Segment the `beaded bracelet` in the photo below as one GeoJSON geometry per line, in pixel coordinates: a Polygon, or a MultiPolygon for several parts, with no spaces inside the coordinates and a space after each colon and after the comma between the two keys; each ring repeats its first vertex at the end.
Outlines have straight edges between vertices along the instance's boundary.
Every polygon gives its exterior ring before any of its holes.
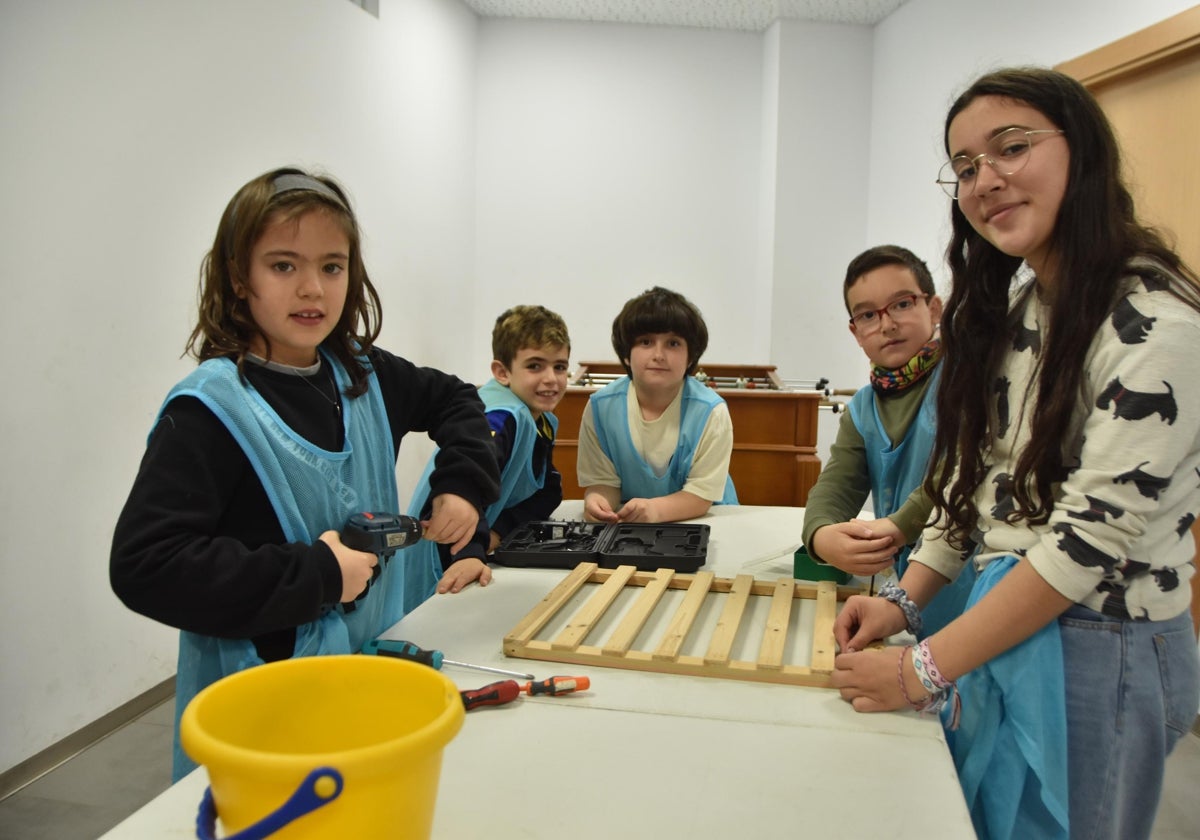
{"type": "Polygon", "coordinates": [[[904,614],[908,631],[914,636],[919,636],[924,625],[918,607],[908,596],[905,590],[889,580],[882,586],[877,595],[899,606],[904,614]]]}

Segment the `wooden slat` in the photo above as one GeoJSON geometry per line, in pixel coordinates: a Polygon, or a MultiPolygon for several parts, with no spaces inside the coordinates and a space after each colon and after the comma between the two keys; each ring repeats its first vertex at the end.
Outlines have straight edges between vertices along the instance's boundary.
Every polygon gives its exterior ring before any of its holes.
{"type": "Polygon", "coordinates": [[[776,581],[759,581],[746,574],[731,578],[715,578],[712,573],[676,574],[666,569],[655,572],[637,572],[631,567],[598,570],[594,564],[581,564],[532,610],[504,640],[505,655],[542,661],[797,685],[829,687],[834,652],[832,629],[839,601],[864,590],[857,587],[836,587],[833,582],[806,583],[786,578],[776,581]],[[811,665],[783,664],[794,599],[814,599],[813,654],[811,665]],[[739,627],[745,624],[750,597],[771,597],[767,626],[756,662],[730,659],[739,627]],[[679,653],[708,596],[722,592],[728,596],[704,656],[683,655],[679,653]],[[672,618],[665,636],[654,650],[639,650],[631,648],[657,610],[663,609],[663,595],[667,589],[687,589],[672,618]],[[582,644],[626,586],[643,586],[646,591],[638,593],[605,646],[582,644]],[[573,616],[563,615],[567,629],[550,642],[535,638],[558,613],[569,608],[574,595],[587,583],[598,589],[573,616]]]}
{"type": "Polygon", "coordinates": [[[518,655],[522,658],[552,662],[704,677],[715,677],[760,682],[821,687],[830,687],[829,674],[818,673],[808,666],[786,665],[779,669],[761,669],[756,663],[734,660],[725,665],[710,665],[699,656],[680,656],[674,659],[660,659],[645,651],[631,650],[623,656],[606,656],[600,647],[582,645],[571,652],[551,649],[550,643],[536,640],[523,647],[518,655]]]}
{"type": "Polygon", "coordinates": [[[607,642],[603,647],[603,652],[608,655],[621,655],[628,651],[665,592],[674,574],[673,569],[665,568],[656,571],[652,580],[648,582],[607,642]]]}
{"type": "Polygon", "coordinates": [[[505,642],[522,643],[530,641],[573,596],[578,590],[584,586],[597,568],[597,564],[593,562],[580,564],[543,598],[541,602],[522,619],[505,638],[505,642]]]}
{"type": "Polygon", "coordinates": [[[836,585],[831,581],[820,581],[819,585],[820,589],[817,600],[813,629],[811,668],[815,671],[832,674],[836,653],[836,645],[833,630],[837,612],[837,598],[836,585]]]}
{"type": "Polygon", "coordinates": [[[785,578],[776,582],[766,626],[757,661],[759,668],[778,669],[782,667],[795,585],[793,579],[785,578]]]}
{"type": "Polygon", "coordinates": [[[694,577],[692,584],[675,614],[662,640],[652,656],[657,659],[673,659],[677,657],[683,642],[686,637],[713,582],[714,574],[710,572],[699,572],[694,577]]]}
{"type": "Polygon", "coordinates": [[[752,575],[738,575],[734,580],[715,630],[704,658],[705,662],[711,664],[727,664],[754,582],[752,575]]]}
{"type": "Polygon", "coordinates": [[[609,578],[570,621],[564,630],[553,640],[552,645],[555,649],[566,650],[574,649],[584,640],[595,624],[606,611],[621,592],[635,569],[633,566],[622,566],[617,568],[609,578]]]}

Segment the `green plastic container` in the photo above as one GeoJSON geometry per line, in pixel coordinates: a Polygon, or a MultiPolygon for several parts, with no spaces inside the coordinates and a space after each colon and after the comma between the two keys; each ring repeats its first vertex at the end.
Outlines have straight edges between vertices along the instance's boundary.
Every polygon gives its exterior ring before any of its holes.
{"type": "Polygon", "coordinates": [[[849,584],[852,576],[831,565],[818,563],[811,558],[803,546],[794,553],[794,578],[798,579],[816,581],[829,580],[841,585],[849,584]]]}

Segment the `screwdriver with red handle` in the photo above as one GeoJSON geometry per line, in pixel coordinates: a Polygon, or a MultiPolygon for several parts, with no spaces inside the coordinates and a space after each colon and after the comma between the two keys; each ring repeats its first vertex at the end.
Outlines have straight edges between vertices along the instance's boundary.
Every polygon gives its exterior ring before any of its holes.
{"type": "Polygon", "coordinates": [[[486,705],[503,705],[513,701],[521,694],[556,696],[587,690],[590,686],[590,679],[586,677],[576,677],[557,676],[538,681],[527,682],[521,685],[514,680],[504,680],[490,684],[479,689],[459,691],[467,711],[486,705]]]}

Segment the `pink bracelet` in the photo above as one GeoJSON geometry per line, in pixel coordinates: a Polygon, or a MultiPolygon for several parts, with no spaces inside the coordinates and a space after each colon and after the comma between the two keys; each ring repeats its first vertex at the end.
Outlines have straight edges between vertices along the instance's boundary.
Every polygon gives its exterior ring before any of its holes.
{"type": "Polygon", "coordinates": [[[928,638],[918,643],[916,650],[919,654],[925,671],[933,685],[939,689],[947,689],[954,686],[954,682],[944,678],[934,660],[930,648],[928,638]]]}
{"type": "Polygon", "coordinates": [[[920,700],[915,700],[908,694],[903,675],[903,663],[909,651],[911,646],[905,646],[898,660],[897,677],[901,692],[904,699],[910,706],[918,711],[925,711],[928,707],[928,703],[932,699],[929,694],[920,700]]]}
{"type": "Polygon", "coordinates": [[[958,728],[961,712],[961,698],[953,681],[946,680],[937,667],[930,650],[929,643],[926,639],[913,648],[911,656],[916,673],[926,690],[930,692],[930,700],[922,711],[940,711],[947,705],[951,705],[950,720],[944,724],[952,731],[958,728]]]}

